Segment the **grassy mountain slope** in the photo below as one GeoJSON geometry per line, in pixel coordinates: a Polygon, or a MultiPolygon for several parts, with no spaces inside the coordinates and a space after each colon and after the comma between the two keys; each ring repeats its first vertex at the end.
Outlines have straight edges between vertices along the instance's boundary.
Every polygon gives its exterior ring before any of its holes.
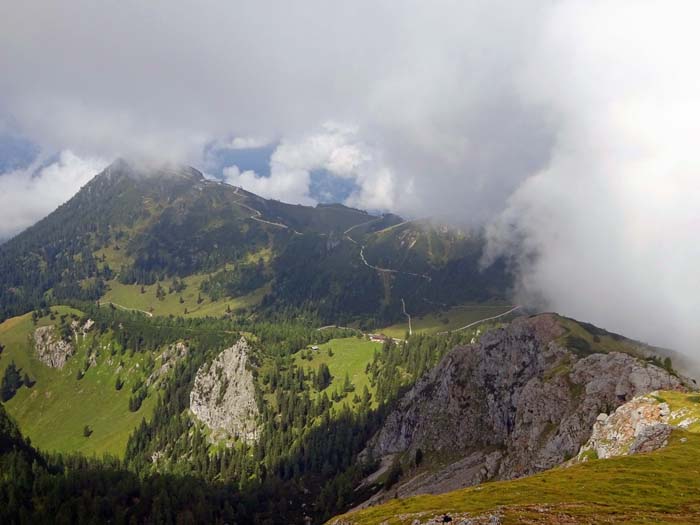
{"type": "Polygon", "coordinates": [[[242,189],[206,179],[196,169],[176,166],[143,166],[119,160],[113,163],[52,214],[0,247],[0,320],[50,304],[98,300],[136,309],[151,310],[159,315],[198,315],[221,315],[228,310],[245,309],[290,316],[305,312],[324,322],[356,322],[374,326],[402,318],[400,299],[409,300],[412,313],[428,313],[438,305],[502,299],[511,281],[501,263],[483,271],[478,266],[484,242],[478,234],[420,223],[404,222],[395,215],[376,216],[338,204],[308,207],[264,199],[242,189]],[[392,271],[372,269],[362,260],[361,251],[364,243],[368,262],[392,271]],[[415,277],[415,272],[427,272],[428,278],[415,277]]]}
{"type": "MultiPolygon", "coordinates": [[[[505,314],[512,309],[514,305],[502,304],[467,304],[446,308],[441,308],[426,314],[412,315],[411,325],[413,333],[437,334],[442,332],[461,329],[478,321],[505,314]]],[[[378,330],[389,337],[401,338],[405,336],[409,329],[407,320],[378,330]]],[[[407,309],[410,313],[412,304],[408,302],[407,309]]]]}
{"type": "MultiPolygon", "coordinates": [[[[0,358],[0,376],[12,362],[35,382],[31,387],[22,386],[14,397],[5,403],[6,410],[14,417],[25,435],[31,438],[33,444],[43,450],[61,452],[81,452],[89,455],[106,453],[123,457],[128,436],[143,418],[149,419],[157,397],[151,395],[146,398],[138,411],[131,412],[128,407],[133,385],[143,377],[142,371],[147,357],[144,353],[131,355],[111,352],[118,345],[112,336],[91,334],[77,344],[76,352],[62,369],[51,368],[38,360],[33,349],[32,335],[36,327],[56,323],[47,317],[40,318],[35,326],[30,313],[4,321],[0,326],[0,342],[5,348],[0,358]],[[78,371],[84,369],[88,350],[93,345],[100,349],[96,365],[90,366],[82,378],[77,379],[78,371]],[[115,386],[118,376],[125,382],[119,391],[115,386]],[[93,433],[87,438],[83,433],[87,424],[93,433]],[[118,371],[121,362],[122,370],[118,371]]],[[[55,316],[81,314],[77,310],[65,307],[54,307],[55,316]]]]}
{"type": "MultiPolygon", "coordinates": [[[[473,523],[487,523],[495,515],[501,524],[520,523],[545,524],[578,523],[586,524],[609,523],[649,524],[654,523],[696,523],[700,518],[700,466],[700,438],[696,424],[687,431],[675,430],[667,447],[650,453],[599,460],[593,460],[567,468],[562,467],[517,480],[493,482],[440,495],[428,495],[402,499],[335,518],[329,522],[336,525],[405,524],[426,522],[434,516],[439,520],[446,513],[456,522],[457,518],[474,519],[473,523]]],[[[658,395],[668,402],[672,410],[684,408],[700,419],[700,403],[697,395],[662,391],[658,395]]]]}
{"type": "Polygon", "coordinates": [[[333,392],[343,396],[337,403],[352,401],[355,394],[361,396],[365,387],[373,397],[376,391],[376,387],[370,383],[366,368],[372,361],[374,354],[381,349],[381,345],[363,338],[351,337],[349,338],[334,339],[318,346],[318,350],[308,350],[296,353],[294,356],[297,366],[302,367],[307,373],[316,372],[321,364],[327,365],[332,377],[330,384],[320,392],[315,393],[316,396],[324,392],[332,399],[333,392]],[[352,386],[352,390],[348,392],[350,398],[345,398],[344,382],[346,375],[352,386]]]}

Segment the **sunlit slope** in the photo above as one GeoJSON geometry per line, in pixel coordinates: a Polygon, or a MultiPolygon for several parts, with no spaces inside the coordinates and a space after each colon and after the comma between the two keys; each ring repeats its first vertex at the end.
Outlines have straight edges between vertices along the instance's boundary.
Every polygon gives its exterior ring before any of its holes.
{"type": "MultiPolygon", "coordinates": [[[[157,396],[152,393],[146,398],[138,411],[129,411],[129,400],[132,395],[132,387],[141,379],[147,353],[111,352],[119,346],[109,335],[81,337],[74,354],[62,369],[52,368],[39,361],[34,352],[32,337],[35,327],[30,313],[4,321],[0,326],[0,342],[5,348],[0,358],[0,377],[12,362],[35,383],[30,387],[22,386],[5,405],[7,411],[16,420],[24,435],[30,438],[33,445],[45,451],[80,452],[90,455],[107,453],[123,457],[128,436],[143,418],[150,418],[157,396]],[[99,349],[95,364],[91,365],[79,380],[77,372],[85,368],[88,349],[93,346],[99,349]],[[122,388],[117,391],[116,384],[118,376],[124,381],[122,388]],[[88,438],[83,434],[87,425],[92,432],[88,438]]],[[[54,307],[55,317],[78,312],[66,307],[54,307]]],[[[37,326],[55,323],[46,316],[38,321],[37,326]]]]}
{"type": "MultiPolygon", "coordinates": [[[[329,522],[338,525],[401,524],[424,523],[448,513],[455,523],[460,518],[475,519],[474,523],[489,523],[492,518],[503,524],[620,523],[641,524],[664,523],[700,523],[700,426],[696,425],[674,431],[667,447],[650,453],[589,461],[569,467],[562,467],[517,480],[493,482],[440,495],[430,495],[394,500],[388,503],[335,518],[329,522]]],[[[669,404],[672,411],[684,410],[686,419],[696,417],[700,422],[700,395],[661,391],[657,396],[669,404]]]]}
{"type": "MultiPolygon", "coordinates": [[[[411,316],[411,325],[413,333],[433,334],[462,329],[480,321],[503,315],[512,310],[515,306],[507,304],[467,304],[438,310],[430,313],[411,316]]],[[[389,337],[403,338],[408,331],[408,320],[378,330],[389,337]]],[[[411,302],[409,302],[407,308],[410,313],[411,302]]]]}

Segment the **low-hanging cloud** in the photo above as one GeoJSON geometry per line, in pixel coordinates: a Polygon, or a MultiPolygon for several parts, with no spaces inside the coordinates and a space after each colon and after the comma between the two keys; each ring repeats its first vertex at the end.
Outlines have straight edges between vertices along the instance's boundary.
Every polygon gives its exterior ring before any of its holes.
{"type": "Polygon", "coordinates": [[[2,220],[0,220],[0,240],[4,240],[16,233],[32,225],[37,219],[46,215],[71,197],[77,189],[86,183],[106,165],[106,161],[96,158],[81,158],[69,151],[63,151],[56,160],[42,166],[39,161],[25,169],[14,170],[0,175],[0,207],[2,220]]]}
{"type": "Polygon", "coordinates": [[[359,139],[357,128],[340,125],[336,123],[325,123],[318,132],[311,133],[296,140],[283,140],[276,148],[270,158],[270,173],[265,176],[250,170],[241,171],[236,164],[223,169],[224,181],[237,186],[241,186],[264,197],[311,205],[317,202],[310,194],[312,172],[322,170],[332,176],[352,180],[357,188],[346,200],[347,204],[366,209],[393,209],[397,190],[395,177],[382,161],[380,153],[359,139]]]}
{"type": "Polygon", "coordinates": [[[532,97],[543,100],[560,124],[549,165],[526,180],[512,196],[504,213],[490,226],[492,254],[509,254],[519,267],[519,298],[659,344],[667,345],[700,357],[700,272],[696,271],[700,252],[700,158],[696,153],[697,127],[700,120],[700,72],[691,65],[698,40],[691,14],[700,14],[695,6],[685,2],[682,10],[668,9],[669,4],[646,2],[606,4],[574,1],[554,10],[522,82],[532,97]],[[547,73],[557,72],[554,84],[547,73]]]}
{"type": "MultiPolygon", "coordinates": [[[[307,152],[309,136],[327,134],[326,122],[357,131],[348,146],[360,144],[373,161],[359,165],[355,177],[363,195],[353,195],[354,204],[386,207],[408,214],[423,215],[443,210],[470,210],[460,216],[485,220],[530,171],[545,165],[554,133],[539,109],[521,98],[513,71],[527,56],[546,10],[540,1],[485,1],[393,2],[361,0],[344,4],[319,0],[281,4],[273,1],[203,2],[124,2],[106,7],[87,0],[71,0],[60,5],[45,1],[40,9],[20,3],[7,11],[0,22],[0,114],[10,114],[20,133],[33,138],[48,152],[69,148],[79,155],[118,156],[151,156],[201,165],[204,147],[230,136],[228,147],[254,146],[266,137],[288,151],[295,144],[307,152]],[[470,191],[443,192],[456,182],[470,191]]],[[[278,171],[289,190],[277,190],[279,197],[295,201],[308,194],[309,181],[300,174],[278,171]]],[[[251,183],[272,188],[276,184],[251,179],[251,183]]]]}
{"type": "Polygon", "coordinates": [[[694,65],[700,38],[693,26],[700,10],[695,1],[622,0],[612,3],[598,0],[393,2],[361,0],[339,3],[317,0],[289,3],[265,1],[144,2],[128,1],[107,6],[86,0],[34,5],[20,3],[5,11],[0,24],[0,117],[47,152],[69,149],[82,158],[111,158],[118,155],[150,156],[202,165],[207,145],[236,150],[276,143],[266,175],[229,165],[220,174],[235,185],[285,201],[311,203],[311,175],[316,169],[354,182],[347,204],[394,211],[408,216],[441,215],[472,224],[489,224],[489,255],[508,255],[519,272],[518,297],[653,342],[697,353],[700,283],[692,264],[698,257],[699,164],[694,143],[700,112],[700,75],[694,65]]]}

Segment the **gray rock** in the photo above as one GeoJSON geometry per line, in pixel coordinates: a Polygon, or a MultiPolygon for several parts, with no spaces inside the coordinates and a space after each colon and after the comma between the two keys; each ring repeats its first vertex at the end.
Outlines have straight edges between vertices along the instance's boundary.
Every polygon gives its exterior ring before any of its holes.
{"type": "Polygon", "coordinates": [[[211,438],[215,441],[233,438],[237,438],[250,442],[257,440],[258,436],[257,422],[259,411],[256,403],[253,376],[247,365],[249,348],[245,339],[241,338],[235,345],[223,351],[208,365],[204,365],[198,370],[190,397],[190,408],[194,416],[203,423],[212,431],[211,438]]]}
{"type": "MultiPolygon", "coordinates": [[[[518,319],[506,327],[483,334],[480,344],[455,348],[430,372],[403,396],[378,433],[371,439],[361,457],[380,458],[389,454],[413,453],[419,447],[425,452],[463,458],[440,470],[392,488],[392,493],[401,497],[413,494],[443,492],[493,479],[508,479],[527,475],[553,467],[576,455],[591,434],[594,422],[630,398],[653,390],[683,388],[682,382],[666,371],[624,353],[594,354],[581,358],[557,342],[564,331],[555,315],[545,314],[534,317],[518,319]]],[[[381,493],[372,502],[383,499],[381,493]]]]}
{"type": "Polygon", "coordinates": [[[38,359],[44,364],[53,368],[63,368],[68,360],[75,352],[73,343],[57,338],[54,325],[49,325],[36,328],[34,335],[34,348],[38,359]]]}
{"type": "Polygon", "coordinates": [[[168,346],[168,347],[158,358],[158,365],[149,376],[146,381],[146,385],[149,386],[161,383],[180,361],[188,355],[189,350],[187,346],[184,342],[178,342],[168,346]]]}
{"type": "Polygon", "coordinates": [[[629,450],[629,454],[634,454],[654,451],[667,446],[673,427],[663,423],[643,427],[639,432],[634,441],[631,445],[629,450]]]}

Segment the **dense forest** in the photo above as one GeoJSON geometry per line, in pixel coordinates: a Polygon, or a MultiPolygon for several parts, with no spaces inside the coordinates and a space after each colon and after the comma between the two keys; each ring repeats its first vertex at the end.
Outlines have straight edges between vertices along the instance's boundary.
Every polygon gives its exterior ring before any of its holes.
{"type": "Polygon", "coordinates": [[[388,324],[401,318],[401,298],[409,301],[414,314],[426,313],[436,306],[504,299],[511,281],[503,261],[482,269],[483,238],[479,232],[467,233],[421,222],[403,222],[395,215],[375,216],[340,205],[298,206],[267,200],[234,187],[208,180],[191,167],[163,168],[145,173],[124,161],[117,161],[83,187],[75,196],[44,219],[0,246],[0,320],[53,304],[101,299],[111,284],[164,286],[190,276],[199,276],[198,293],[212,301],[237,297],[264,289],[262,303],[249,307],[267,316],[313,315],[321,324],[354,322],[364,327],[388,324]],[[368,264],[389,268],[397,271],[376,272],[368,264]],[[362,243],[366,245],[366,264],[361,255],[362,243]]]}
{"type": "MultiPolygon", "coordinates": [[[[151,353],[174,341],[187,341],[189,358],[178,363],[170,379],[150,394],[159,396],[152,419],[142,421],[129,438],[124,459],[47,455],[34,451],[2,412],[2,486],[0,493],[3,523],[72,522],[165,523],[302,523],[306,515],[318,523],[366,496],[353,490],[374,465],[357,463],[357,456],[401,392],[456,344],[466,341],[470,334],[443,337],[416,336],[399,343],[389,340],[378,347],[366,371],[377,399],[366,388],[358,391],[346,376],[341,391],[329,392],[330,374],[327,367],[309,371],[296,364],[294,356],[308,346],[355,333],[344,329],[317,330],[313,323],[256,321],[245,317],[218,319],[148,318],[142,314],[85,304],[83,322],[90,317],[97,332],[112,334],[120,351],[151,353]],[[254,443],[238,442],[223,448],[209,441],[207,431],[188,414],[189,396],[198,367],[238,339],[245,332],[252,345],[251,361],[260,409],[260,439],[254,443]]],[[[73,320],[65,315],[55,320],[59,331],[73,320]]]]}
{"type": "MultiPolygon", "coordinates": [[[[111,378],[109,387],[128,395],[128,414],[142,416],[147,400],[153,416],[134,420],[123,459],[49,455],[34,450],[2,412],[3,447],[0,498],[0,521],[12,523],[62,522],[165,523],[302,523],[306,515],[317,523],[365,498],[354,487],[375,466],[356,457],[403,391],[453,347],[470,339],[471,332],[441,336],[417,335],[379,345],[364,372],[365,384],[356,386],[348,375],[334,377],[327,365],[304,366],[310,348],[338,338],[363,337],[361,333],[402,319],[404,301],[416,315],[463,302],[502,299],[511,281],[502,262],[485,269],[480,264],[484,241],[478,232],[465,233],[408,221],[392,215],[375,216],[340,205],[305,207],[267,200],[235,187],[208,180],[192,168],[172,167],[144,173],[123,161],[117,161],[49,216],[0,247],[0,321],[33,310],[32,325],[49,320],[66,343],[90,318],[93,330],[81,339],[85,358],[74,373],[81,382],[103,351],[118,365],[137,359],[141,367],[136,375],[111,378]],[[197,372],[244,336],[250,345],[248,365],[254,382],[259,434],[254,442],[213,443],[207,427],[189,414],[190,396],[197,372]],[[258,294],[257,302],[220,310],[222,317],[148,316],[104,299],[107,292],[119,287],[140,298],[151,285],[157,301],[186,290],[198,305],[258,294]],[[164,348],[179,341],[188,346],[187,358],[177,360],[163,381],[149,381],[164,348]],[[72,305],[82,313],[55,315],[51,305],[72,305]],[[356,327],[318,330],[323,325],[356,327]]],[[[35,382],[12,362],[4,367],[0,397],[8,402],[35,382]]],[[[86,424],[82,435],[88,440],[93,430],[86,424]]]]}

